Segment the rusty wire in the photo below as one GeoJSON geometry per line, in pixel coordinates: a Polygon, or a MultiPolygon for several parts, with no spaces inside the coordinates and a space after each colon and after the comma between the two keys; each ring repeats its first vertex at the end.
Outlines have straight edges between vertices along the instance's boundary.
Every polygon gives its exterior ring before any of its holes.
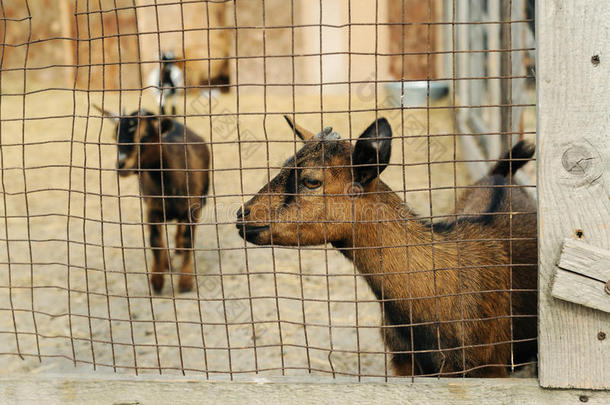
{"type": "MultiPolygon", "coordinates": [[[[517,364],[513,354],[515,344],[530,340],[515,339],[512,320],[532,318],[536,315],[513,313],[512,295],[536,290],[512,288],[513,267],[536,269],[537,263],[513,264],[512,244],[535,239],[516,236],[511,225],[507,235],[478,239],[461,239],[455,226],[455,241],[505,243],[509,245],[509,263],[474,266],[462,263],[462,252],[456,248],[460,291],[440,293],[437,278],[456,269],[434,262],[440,243],[430,225],[430,242],[412,241],[405,227],[405,242],[390,247],[406,251],[405,269],[387,275],[433,274],[433,295],[413,297],[409,280],[406,297],[387,297],[385,277],[376,298],[365,283],[371,275],[342,260],[330,243],[328,226],[343,222],[322,217],[324,246],[302,244],[299,223],[295,246],[257,246],[238,238],[234,214],[283,168],[282,162],[301,148],[295,133],[282,126],[283,140],[275,127],[282,114],[323,127],[345,121],[343,139],[355,141],[366,124],[360,117],[393,115],[395,157],[386,170],[395,173],[392,191],[372,190],[371,195],[398,194],[403,201],[425,201],[417,206],[424,212],[401,220],[434,222],[457,220],[459,215],[440,206],[458,206],[459,195],[473,189],[504,187],[509,193],[535,188],[533,184],[475,185],[463,183],[465,165],[503,162],[502,156],[466,157],[459,147],[461,137],[510,139],[535,135],[534,128],[514,128],[512,116],[535,108],[533,101],[514,98],[512,85],[534,77],[513,69],[512,58],[535,50],[523,44],[513,44],[511,30],[533,21],[523,15],[511,16],[512,1],[504,0],[502,19],[457,20],[456,0],[448,3],[450,19],[439,17],[440,1],[419,2],[424,18],[414,18],[411,2],[404,0],[394,21],[380,19],[380,8],[388,9],[389,1],[370,2],[370,22],[357,21],[352,2],[348,0],[340,22],[330,22],[322,1],[310,3],[318,22],[297,21],[304,2],[291,0],[283,19],[277,22],[276,1],[264,0],[245,6],[243,1],[74,0],[62,21],[70,23],[62,33],[37,34],[41,10],[26,0],[17,5],[0,0],[1,15],[0,96],[0,222],[0,297],[2,360],[22,359],[29,369],[66,360],[74,366],[140,373],[197,373],[209,378],[251,374],[312,374],[389,379],[395,376],[391,363],[392,351],[381,341],[395,326],[379,324],[390,303],[404,302],[408,307],[410,354],[462,354],[462,370],[421,374],[431,376],[466,376],[480,369],[536,366],[535,360],[517,364]],[[173,231],[162,223],[165,246],[149,246],[149,229],[158,224],[146,217],[148,194],[115,175],[116,143],[109,134],[114,126],[91,106],[118,106],[120,116],[152,106],[150,92],[157,87],[147,84],[144,71],[163,62],[141,46],[145,37],[156,35],[155,55],[163,53],[162,35],[180,35],[175,63],[187,66],[204,62],[204,79],[192,82],[198,72],[186,70],[177,111],[166,115],[199,134],[211,152],[209,193],[202,218],[194,218],[189,206],[188,219],[177,224],[187,226],[196,246],[184,249],[183,256],[193,252],[194,291],[180,294],[174,283],[182,274],[171,270],[173,231]],[[442,347],[442,326],[509,319],[511,340],[491,343],[468,343],[462,327],[461,343],[455,347],[442,347]],[[470,318],[464,314],[464,300],[476,294],[510,293],[511,309],[501,316],[470,318]],[[426,82],[426,103],[404,107],[384,104],[382,87],[397,82],[426,82]],[[496,25],[505,32],[500,49],[462,49],[458,46],[459,30],[496,25]],[[502,99],[479,104],[461,104],[458,86],[476,81],[501,83],[505,88],[502,99]],[[510,289],[462,290],[464,280],[477,269],[492,271],[510,267],[510,289]],[[458,128],[463,111],[502,111],[502,126],[483,133],[458,128]],[[512,349],[508,363],[468,366],[466,350],[508,344],[512,349]],[[501,72],[476,75],[458,71],[458,58],[496,55],[504,61],[501,72]],[[154,255],[165,253],[170,259],[165,290],[157,296],[148,281],[154,255]],[[415,349],[414,327],[434,326],[435,348],[415,349]],[[412,253],[415,247],[431,248],[432,270],[414,270],[412,253]],[[354,30],[373,27],[372,51],[363,51],[353,44],[354,30]],[[417,320],[413,313],[416,301],[429,299],[436,306],[435,319],[417,320]],[[458,319],[441,319],[439,301],[458,297],[460,308],[458,319]],[[187,56],[188,36],[196,33],[205,39],[207,56],[187,56]],[[348,36],[342,50],[329,50],[323,35],[337,29],[348,36]],[[179,8],[179,28],[162,28],[163,12],[170,6],[179,8]],[[205,14],[196,27],[186,27],[186,6],[202,6],[205,14]],[[347,74],[341,79],[329,74],[327,61],[334,57],[344,58],[347,74]],[[226,63],[231,82],[217,84],[212,76],[212,63],[226,63]],[[379,30],[391,30],[400,37],[399,52],[388,50],[379,30]],[[360,58],[372,58],[371,77],[363,79],[353,72],[360,58]],[[410,75],[409,58],[424,57],[425,77],[410,75]],[[449,93],[442,103],[432,100],[432,84],[448,83],[449,93]],[[214,54],[212,34],[227,34],[226,55],[214,54]],[[302,60],[313,59],[314,80],[302,80],[302,60]],[[370,86],[372,105],[354,97],[357,86],[370,86]],[[423,33],[423,47],[406,44],[406,31],[423,33]],[[73,51],[71,64],[50,51],[63,45],[73,51]],[[317,50],[305,49],[301,36],[315,31],[317,50]],[[393,77],[380,69],[388,58],[399,58],[393,77]],[[212,7],[225,7],[222,27],[211,19],[212,7]],[[143,26],[141,13],[153,10],[155,30],[143,26]],[[239,52],[252,38],[260,38],[260,51],[239,52]],[[333,101],[333,88],[347,88],[343,104],[333,101]],[[436,184],[437,169],[446,167],[447,182],[436,184]],[[432,39],[446,29],[445,50],[432,39]],[[433,71],[446,57],[451,71],[433,71]],[[274,77],[279,62],[283,62],[284,79],[274,77]],[[426,181],[417,181],[410,175],[420,168],[426,181]],[[421,155],[422,161],[411,160],[412,149],[421,155]],[[55,98],[70,107],[54,108],[55,98]],[[274,48],[283,40],[288,44],[280,51],[274,48]],[[247,70],[259,62],[260,73],[247,70]],[[434,120],[446,113],[442,126],[434,120]],[[53,162],[52,153],[65,154],[53,162]],[[42,59],[35,52],[50,52],[42,59]],[[229,95],[214,96],[219,89],[229,95]]],[[[396,219],[367,220],[378,227],[379,242],[365,247],[342,246],[347,255],[377,248],[380,268],[384,269],[384,225],[396,219]]],[[[189,199],[189,181],[186,195],[172,195],[162,180],[186,169],[165,167],[163,159],[158,169],[145,169],[161,178],[161,194],[176,200],[189,199]]],[[[492,212],[489,216],[536,214],[513,209],[510,196],[508,212],[492,212]]],[[[297,196],[298,192],[266,193],[270,206],[274,197],[297,196]]],[[[347,219],[352,237],[356,237],[356,223],[347,219]]],[[[334,207],[323,197],[325,214],[334,207]]],[[[524,161],[509,154],[509,165],[524,161]]],[[[167,216],[166,199],[162,199],[163,216],[167,216]]],[[[415,356],[410,356],[412,370],[417,368],[415,356]]],[[[461,220],[480,214],[459,214],[461,220]]],[[[328,169],[316,163],[310,168],[328,169]]],[[[337,196],[351,197],[347,190],[337,196]]]]}

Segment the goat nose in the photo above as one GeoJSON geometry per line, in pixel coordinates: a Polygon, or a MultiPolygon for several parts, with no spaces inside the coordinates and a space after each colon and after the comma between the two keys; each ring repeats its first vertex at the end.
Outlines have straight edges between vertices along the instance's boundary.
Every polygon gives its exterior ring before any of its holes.
{"type": "Polygon", "coordinates": [[[123,169],[125,165],[125,161],[123,160],[119,160],[117,165],[119,169],[123,169]]]}
{"type": "Polygon", "coordinates": [[[245,208],[242,212],[242,208],[240,208],[237,212],[237,219],[242,220],[244,216],[248,216],[250,214],[250,210],[249,208],[245,208]]]}

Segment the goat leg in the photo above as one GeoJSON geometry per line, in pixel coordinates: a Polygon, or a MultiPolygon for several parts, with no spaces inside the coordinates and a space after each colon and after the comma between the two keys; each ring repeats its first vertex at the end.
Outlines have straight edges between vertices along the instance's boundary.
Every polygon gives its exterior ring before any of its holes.
{"type": "Polygon", "coordinates": [[[192,248],[194,245],[195,229],[195,225],[180,225],[177,231],[182,233],[180,235],[176,235],[176,239],[179,243],[176,248],[182,252],[182,264],[180,272],[178,288],[179,288],[179,292],[188,292],[192,290],[194,282],[192,260],[193,262],[193,253],[192,248]]]}
{"type": "Polygon", "coordinates": [[[182,249],[180,247],[184,245],[182,239],[185,232],[185,228],[187,228],[187,225],[183,224],[178,224],[176,229],[175,238],[175,247],[174,251],[176,255],[180,255],[186,252],[182,249]]]}
{"type": "Polygon", "coordinates": [[[171,266],[167,249],[163,235],[163,225],[160,223],[163,217],[154,213],[150,213],[148,218],[150,225],[150,244],[153,251],[153,263],[150,278],[151,284],[155,293],[159,293],[162,291],[164,283],[164,273],[171,271],[171,266]]]}

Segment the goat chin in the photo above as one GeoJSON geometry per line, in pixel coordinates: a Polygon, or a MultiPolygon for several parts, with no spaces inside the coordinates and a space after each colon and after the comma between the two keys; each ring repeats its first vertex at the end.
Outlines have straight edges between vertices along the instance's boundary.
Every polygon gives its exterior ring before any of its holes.
{"type": "Polygon", "coordinates": [[[308,238],[306,232],[297,233],[297,231],[287,234],[281,232],[269,225],[259,226],[250,225],[245,227],[243,223],[238,223],[237,227],[240,237],[253,244],[265,246],[317,246],[325,243],[317,240],[312,240],[308,238]]]}

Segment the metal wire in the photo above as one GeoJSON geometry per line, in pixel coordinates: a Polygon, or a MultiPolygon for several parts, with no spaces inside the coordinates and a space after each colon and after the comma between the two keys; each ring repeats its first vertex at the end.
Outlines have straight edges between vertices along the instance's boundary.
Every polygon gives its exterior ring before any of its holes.
{"type": "Polygon", "coordinates": [[[511,148],[518,139],[533,140],[535,102],[522,56],[536,50],[523,39],[531,21],[525,17],[525,0],[501,0],[502,14],[495,15],[490,2],[422,1],[321,2],[265,0],[67,0],[57,9],[44,9],[40,3],[0,1],[0,193],[0,343],[7,370],[54,370],[67,364],[88,369],[135,373],[198,373],[208,379],[241,374],[350,376],[359,380],[386,378],[496,376],[537,366],[535,357],[523,360],[517,352],[537,339],[517,329],[536,318],[536,310],[516,311],[515,297],[537,293],[536,285],[517,286],[519,274],[536,271],[537,261],[525,262],[518,246],[535,246],[535,235],[525,234],[519,218],[535,217],[535,209],[514,204],[515,199],[534,190],[535,179],[513,173],[532,173],[533,157],[513,156],[511,148]],[[305,168],[328,179],[345,172],[348,186],[356,182],[354,155],[336,156],[330,146],[321,146],[321,155],[309,161],[285,160],[300,153],[299,129],[287,127],[282,114],[314,133],[331,125],[353,146],[372,121],[386,116],[393,130],[393,155],[385,167],[375,164],[380,183],[355,197],[352,189],[323,182],[315,219],[310,218],[308,197],[288,180],[273,189],[279,172],[298,177],[305,168]],[[235,214],[256,199],[265,205],[266,219],[246,220],[249,225],[269,225],[293,234],[271,233],[268,244],[258,246],[239,237],[235,214]],[[141,128],[158,117],[158,136],[165,118],[180,132],[154,141],[121,138],[113,120],[93,107],[98,106],[141,128]],[[168,62],[160,56],[171,50],[184,82],[176,86],[175,110],[161,112],[163,84],[146,82],[151,71],[162,72],[168,62]],[[396,196],[407,204],[385,218],[383,205],[372,205],[371,218],[361,218],[356,198],[385,201],[396,196]],[[135,153],[137,163],[131,176],[119,177],[117,143],[135,153]],[[483,272],[508,275],[505,282],[473,290],[466,286],[483,272]],[[506,297],[505,313],[473,315],[472,302],[502,301],[506,297]],[[508,163],[507,182],[476,183],[494,164],[508,163]],[[491,200],[481,208],[455,212],[466,197],[477,194],[491,200]],[[509,336],[492,342],[477,338],[499,325],[509,325],[509,336]],[[206,178],[206,201],[192,205],[199,178],[206,178]],[[482,30],[500,33],[497,43],[470,40],[482,30]],[[365,226],[376,229],[373,241],[361,247],[356,242],[365,226]],[[497,194],[507,199],[502,210],[485,211],[497,194]],[[510,355],[480,362],[480,352],[503,353],[508,344],[510,355]],[[158,294],[150,280],[154,271],[166,282],[158,294]],[[307,231],[317,224],[319,245],[309,244],[307,231]],[[484,152],[473,155],[464,140],[472,140],[484,152]],[[209,162],[198,166],[201,147],[209,151],[209,162]],[[498,139],[505,145],[500,156],[490,152],[498,139]],[[479,227],[481,234],[464,233],[464,223],[479,227]],[[487,231],[502,220],[508,224],[504,232],[487,231]],[[190,291],[180,292],[189,276],[194,280],[190,291]],[[485,260],[473,263],[472,245],[485,260]],[[455,303],[449,317],[442,311],[447,302],[455,303]],[[338,243],[338,226],[350,244],[338,243]],[[409,226],[420,226],[425,237],[414,234],[409,226]],[[470,70],[479,58],[485,58],[485,66],[470,70]],[[486,167],[476,179],[472,167],[486,167]],[[455,289],[443,284],[455,275],[455,289]],[[432,282],[422,294],[421,279],[432,282]],[[488,127],[483,131],[472,120],[478,119],[488,127]],[[432,308],[430,317],[422,315],[422,307],[432,308]],[[292,220],[280,215],[294,208],[292,220]],[[398,222],[405,234],[393,235],[398,222]],[[423,342],[421,330],[433,331],[423,342]],[[456,254],[448,266],[447,251],[456,254]],[[414,101],[420,85],[422,99],[414,101]],[[361,259],[372,251],[375,259],[361,259]]]}

